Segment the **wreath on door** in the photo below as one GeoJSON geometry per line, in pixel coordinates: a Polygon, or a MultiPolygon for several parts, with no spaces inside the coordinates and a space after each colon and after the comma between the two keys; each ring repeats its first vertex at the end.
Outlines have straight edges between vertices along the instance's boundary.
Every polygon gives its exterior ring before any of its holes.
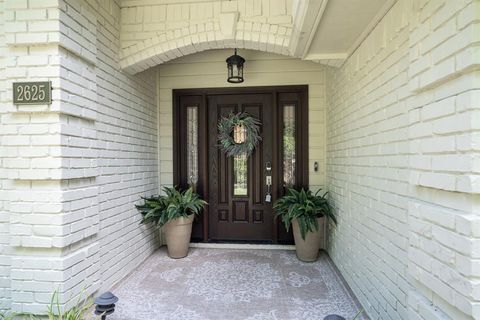
{"type": "Polygon", "coordinates": [[[219,130],[218,139],[220,149],[229,157],[240,155],[250,155],[261,140],[260,129],[261,122],[257,119],[245,112],[240,112],[238,113],[231,113],[227,116],[221,118],[218,123],[218,132],[219,130]]]}

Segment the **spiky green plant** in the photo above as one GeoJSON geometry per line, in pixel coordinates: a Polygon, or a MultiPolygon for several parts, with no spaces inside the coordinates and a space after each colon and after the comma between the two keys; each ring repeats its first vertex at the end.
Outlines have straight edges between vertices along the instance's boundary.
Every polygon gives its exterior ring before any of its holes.
{"type": "Polygon", "coordinates": [[[160,228],[170,221],[182,217],[187,217],[192,214],[199,214],[207,203],[199,197],[199,195],[194,192],[192,188],[182,191],[181,191],[174,187],[165,187],[163,188],[165,195],[146,197],[142,197],[144,203],[140,205],[136,205],[137,210],[142,214],[141,224],[154,223],[160,228]]]}
{"type": "Polygon", "coordinates": [[[37,320],[37,319],[34,315],[27,313],[19,313],[13,312],[9,310],[2,310],[4,311],[0,311],[0,320],[37,320]]]}
{"type": "Polygon", "coordinates": [[[17,315],[13,313],[6,311],[1,311],[0,314],[0,320],[11,320],[15,319],[15,318],[17,315]]]}
{"type": "Polygon", "coordinates": [[[280,216],[288,232],[293,219],[297,219],[302,237],[305,240],[307,232],[317,231],[319,227],[318,225],[317,218],[325,216],[331,219],[336,224],[337,222],[336,217],[326,198],[327,192],[322,195],[319,195],[320,189],[314,194],[309,190],[302,189],[298,191],[292,188],[289,188],[286,195],[275,202],[274,207],[277,216],[280,216]]]}
{"type": "Polygon", "coordinates": [[[95,319],[92,315],[93,302],[90,298],[86,299],[80,294],[73,308],[64,311],[59,301],[58,291],[55,291],[52,296],[52,298],[49,306],[47,306],[47,316],[49,320],[78,320],[95,319]]]}
{"type": "Polygon", "coordinates": [[[359,319],[359,317],[364,311],[364,309],[360,309],[352,320],[356,320],[358,317],[359,319]]]}
{"type": "MultiPolygon", "coordinates": [[[[59,296],[57,291],[54,291],[50,303],[47,307],[46,316],[49,320],[84,320],[91,319],[89,320],[100,319],[101,315],[97,316],[93,316],[93,302],[91,298],[85,298],[84,291],[79,295],[77,300],[73,307],[67,310],[63,310],[63,307],[59,300],[59,296]]],[[[0,313],[0,320],[39,320],[40,318],[28,313],[17,313],[5,311],[0,313]]],[[[45,319],[43,316],[41,319],[45,319]]]]}

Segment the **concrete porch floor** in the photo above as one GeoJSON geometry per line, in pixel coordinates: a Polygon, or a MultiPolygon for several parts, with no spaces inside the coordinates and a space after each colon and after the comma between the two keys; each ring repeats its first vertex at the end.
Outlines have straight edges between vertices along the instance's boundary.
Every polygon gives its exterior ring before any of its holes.
{"type": "Polygon", "coordinates": [[[120,299],[114,314],[107,318],[113,320],[151,320],[156,319],[221,320],[259,320],[316,319],[321,320],[327,315],[333,313],[339,314],[348,319],[352,319],[360,307],[340,277],[327,254],[322,253],[316,263],[305,263],[298,260],[294,251],[284,250],[254,250],[191,248],[189,256],[183,259],[175,260],[168,257],[165,248],[160,248],[128,277],[112,290],[120,299]]]}

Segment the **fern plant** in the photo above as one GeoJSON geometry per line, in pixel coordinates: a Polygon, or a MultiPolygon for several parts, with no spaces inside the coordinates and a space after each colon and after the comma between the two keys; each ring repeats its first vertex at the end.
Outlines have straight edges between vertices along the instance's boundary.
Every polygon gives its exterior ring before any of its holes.
{"type": "Polygon", "coordinates": [[[280,216],[288,232],[293,219],[297,219],[302,237],[305,240],[307,232],[313,232],[319,229],[317,218],[325,216],[331,219],[336,224],[337,222],[336,217],[326,198],[327,192],[322,195],[319,195],[320,189],[314,194],[309,190],[302,189],[298,191],[292,188],[289,188],[286,195],[275,202],[274,207],[277,216],[280,216]]]}
{"type": "Polygon", "coordinates": [[[192,188],[182,191],[181,191],[174,187],[164,187],[164,195],[148,197],[142,197],[144,203],[140,205],[136,205],[137,210],[142,214],[141,224],[153,223],[160,227],[164,226],[168,222],[181,217],[187,217],[192,214],[199,214],[207,203],[199,197],[199,195],[194,192],[192,188]]]}

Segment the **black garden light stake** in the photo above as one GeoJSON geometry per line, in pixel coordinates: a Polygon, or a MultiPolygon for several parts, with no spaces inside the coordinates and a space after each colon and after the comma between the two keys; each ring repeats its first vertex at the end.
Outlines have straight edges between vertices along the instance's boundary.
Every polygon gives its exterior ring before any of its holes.
{"type": "Polygon", "coordinates": [[[243,74],[243,68],[245,61],[245,59],[237,54],[237,49],[235,49],[234,55],[231,56],[226,59],[228,71],[228,75],[227,80],[230,83],[241,83],[244,81],[243,74]]]}
{"type": "MultiPolygon", "coordinates": [[[[345,318],[339,315],[335,314],[329,314],[331,315],[327,315],[323,320],[346,320],[345,318]]],[[[360,309],[357,313],[352,320],[354,320],[359,319],[360,315],[364,312],[364,309],[360,309]]]]}
{"type": "Polygon", "coordinates": [[[345,318],[339,315],[333,314],[329,315],[328,314],[325,318],[324,316],[324,320],[346,320],[345,318]]]}
{"type": "Polygon", "coordinates": [[[94,302],[95,306],[95,314],[97,315],[101,315],[101,320],[105,320],[107,316],[113,313],[115,309],[115,304],[119,299],[112,293],[110,292],[106,292],[96,298],[94,302]]]}

